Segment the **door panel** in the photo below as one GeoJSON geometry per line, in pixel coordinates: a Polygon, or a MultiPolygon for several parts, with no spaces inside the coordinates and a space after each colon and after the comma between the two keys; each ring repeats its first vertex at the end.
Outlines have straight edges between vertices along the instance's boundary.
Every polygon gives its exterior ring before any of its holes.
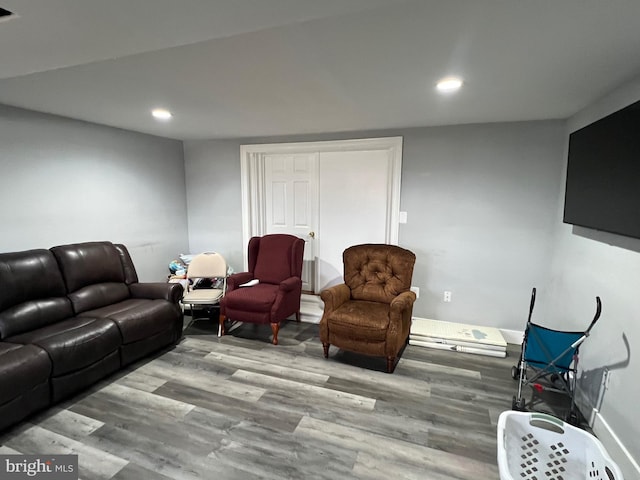
{"type": "Polygon", "coordinates": [[[270,154],[264,155],[264,161],[266,233],[283,233],[295,235],[305,240],[305,245],[302,277],[304,291],[314,291],[315,269],[315,261],[316,257],[314,236],[317,231],[317,216],[318,154],[314,153],[270,154]]]}
{"type": "Polygon", "coordinates": [[[319,214],[323,234],[318,240],[318,290],[343,282],[343,267],[342,252],[349,246],[365,243],[387,243],[387,212],[390,202],[389,179],[390,159],[387,151],[370,151],[324,152],[320,153],[320,207],[319,214]]]}

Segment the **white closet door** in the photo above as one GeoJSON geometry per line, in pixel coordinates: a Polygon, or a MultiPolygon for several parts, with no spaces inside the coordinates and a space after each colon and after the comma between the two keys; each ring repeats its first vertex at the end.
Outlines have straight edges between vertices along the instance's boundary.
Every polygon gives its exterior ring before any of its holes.
{"type": "Polygon", "coordinates": [[[342,252],[349,246],[364,243],[387,243],[387,217],[391,202],[389,185],[390,165],[391,160],[387,151],[376,150],[372,151],[345,151],[320,153],[320,206],[319,211],[321,235],[318,239],[318,256],[321,260],[318,264],[318,290],[343,282],[343,267],[342,252]]]}
{"type": "Polygon", "coordinates": [[[264,156],[265,190],[265,207],[266,233],[281,233],[295,235],[305,240],[305,245],[302,277],[303,285],[303,290],[313,292],[315,287],[314,282],[315,273],[314,266],[316,256],[314,239],[318,216],[317,199],[318,177],[318,153],[300,153],[298,154],[268,154],[264,156]]]}

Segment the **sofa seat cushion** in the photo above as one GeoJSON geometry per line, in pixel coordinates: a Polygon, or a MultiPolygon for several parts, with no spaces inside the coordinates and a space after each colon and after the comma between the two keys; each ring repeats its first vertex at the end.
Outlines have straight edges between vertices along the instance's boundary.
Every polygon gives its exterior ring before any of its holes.
{"type": "Polygon", "coordinates": [[[109,320],[84,317],[74,317],[69,319],[19,335],[6,339],[7,342],[37,345],[47,352],[52,362],[52,371],[54,377],[82,369],[102,359],[119,348],[122,342],[117,326],[109,320]]]}
{"type": "Polygon", "coordinates": [[[50,358],[44,350],[34,345],[24,345],[0,342],[0,406],[5,403],[31,390],[36,386],[47,382],[52,368],[50,358]]]}
{"type": "Polygon", "coordinates": [[[350,338],[364,342],[383,342],[386,340],[389,323],[389,306],[376,302],[352,300],[344,303],[329,315],[328,321],[329,325],[329,332],[341,338],[350,338]]]}
{"type": "Polygon", "coordinates": [[[224,299],[226,309],[233,310],[238,310],[250,312],[269,312],[274,303],[279,290],[279,285],[275,285],[263,283],[258,284],[250,287],[241,287],[229,293],[224,299]]]}
{"type": "Polygon", "coordinates": [[[136,299],[128,299],[114,304],[86,312],[81,315],[109,319],[116,323],[120,331],[124,344],[139,341],[169,329],[175,329],[176,320],[180,314],[176,306],[164,300],[136,299]]]}

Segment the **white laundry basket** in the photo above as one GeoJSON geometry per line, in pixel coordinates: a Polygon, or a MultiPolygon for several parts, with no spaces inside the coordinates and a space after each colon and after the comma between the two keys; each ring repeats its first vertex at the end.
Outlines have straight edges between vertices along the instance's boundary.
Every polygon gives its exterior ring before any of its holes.
{"type": "Polygon", "coordinates": [[[497,435],[497,452],[500,480],[624,480],[620,470],[611,459],[599,440],[587,432],[546,414],[505,411],[499,416],[497,435]]]}

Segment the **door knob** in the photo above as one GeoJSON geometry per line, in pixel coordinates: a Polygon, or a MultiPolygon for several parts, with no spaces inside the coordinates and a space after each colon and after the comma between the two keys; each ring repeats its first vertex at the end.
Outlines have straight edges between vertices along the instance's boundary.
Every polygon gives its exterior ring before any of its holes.
{"type": "Polygon", "coordinates": [[[308,233],[309,237],[314,238],[315,238],[315,232],[312,231],[308,233]]]}

